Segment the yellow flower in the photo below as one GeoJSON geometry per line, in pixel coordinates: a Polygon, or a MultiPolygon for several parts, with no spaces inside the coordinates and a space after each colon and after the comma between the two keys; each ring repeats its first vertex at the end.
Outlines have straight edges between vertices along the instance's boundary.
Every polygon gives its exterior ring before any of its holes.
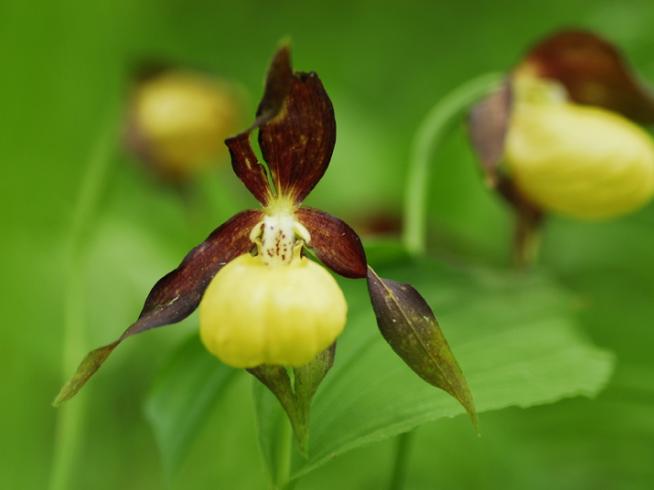
{"type": "Polygon", "coordinates": [[[289,46],[281,47],[273,59],[255,121],[248,129],[226,140],[234,171],[262,207],[239,212],[214,230],[204,241],[192,249],[177,267],[157,281],[147,297],[138,319],[113,341],[90,352],[55,399],[55,406],[73,397],[125,339],[151,329],[179,322],[199,307],[200,336],[208,351],[228,365],[245,368],[273,392],[288,415],[303,453],[307,450],[310,399],[334,362],[336,340],[346,324],[347,303],[337,282],[327,269],[348,279],[365,279],[379,329],[386,341],[408,366],[429,383],[450,393],[475,417],[474,406],[467,384],[427,302],[411,285],[382,278],[369,267],[359,236],[345,222],[320,210],[303,206],[303,201],[327,170],[335,143],[336,125],[332,104],[317,74],[292,71],[289,46]],[[255,130],[264,163],[260,162],[250,142],[255,130]]]}
{"type": "Polygon", "coordinates": [[[294,257],[289,264],[267,265],[262,257],[244,254],[221,269],[211,282],[200,304],[200,331],[202,340],[208,350],[225,363],[237,367],[253,367],[263,364],[298,366],[308,363],[320,352],[327,348],[341,332],[345,324],[347,306],[342,292],[336,281],[323,267],[303,257],[294,257]]]}
{"type": "Polygon", "coordinates": [[[621,115],[603,108],[579,105],[568,101],[564,89],[554,82],[536,79],[526,73],[514,79],[514,107],[505,144],[505,167],[517,187],[529,200],[543,209],[580,218],[592,219],[609,218],[635,210],[650,200],[654,194],[654,143],[647,132],[621,115]]]}

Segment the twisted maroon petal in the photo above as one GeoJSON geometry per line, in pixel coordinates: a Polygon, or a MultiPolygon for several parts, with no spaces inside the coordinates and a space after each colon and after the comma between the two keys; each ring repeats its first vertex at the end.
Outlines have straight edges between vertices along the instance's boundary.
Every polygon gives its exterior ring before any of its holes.
{"type": "Polygon", "coordinates": [[[84,359],[73,376],[60,391],[53,404],[58,405],[75,395],[98,369],[115,348],[126,338],[150,329],[178,322],[192,313],[198,305],[207,286],[216,273],[227,263],[250,249],[252,244],[249,238],[250,231],[262,217],[261,212],[250,210],[237,214],[218,228],[202,243],[189,252],[178,267],[160,279],[155,285],[149,294],[137,321],[133,324],[117,339],[111,343],[90,352],[84,359]]]}
{"type": "Polygon", "coordinates": [[[231,157],[233,170],[258,201],[265,206],[269,201],[271,197],[268,181],[264,168],[258,161],[256,156],[250,145],[250,136],[249,131],[226,140],[225,142],[228,147],[231,157]]]}

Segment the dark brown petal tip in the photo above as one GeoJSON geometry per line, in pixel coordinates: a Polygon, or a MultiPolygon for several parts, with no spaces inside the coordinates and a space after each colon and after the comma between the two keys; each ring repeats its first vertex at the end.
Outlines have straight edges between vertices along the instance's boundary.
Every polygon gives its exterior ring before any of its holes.
{"type": "Polygon", "coordinates": [[[572,100],[578,103],[599,106],[622,114],[627,117],[643,124],[654,124],[654,99],[650,90],[639,83],[622,56],[613,44],[593,33],[580,30],[569,30],[556,33],[542,41],[532,48],[518,69],[534,70],[538,76],[557,80],[565,86],[572,100]]]}
{"type": "Polygon", "coordinates": [[[202,243],[193,249],[184,259],[178,268],[166,275],[157,282],[149,294],[139,317],[118,339],[89,353],[80,364],[76,372],[60,391],[53,404],[57,406],[75,395],[104,362],[109,355],[122,341],[131,336],[153,328],[181,321],[196,309],[207,286],[216,273],[227,263],[250,249],[252,244],[249,238],[249,233],[262,217],[260,211],[246,211],[236,215],[219,227],[202,243]]]}
{"type": "Polygon", "coordinates": [[[288,96],[291,89],[294,75],[292,70],[290,48],[289,44],[283,44],[275,54],[268,69],[263,97],[257,109],[255,126],[259,127],[267,122],[278,114],[281,110],[284,102],[288,96]]]}
{"type": "Polygon", "coordinates": [[[244,146],[246,142],[249,147],[236,152],[232,151],[232,158],[238,157],[239,161],[234,161],[234,168],[239,176],[256,196],[261,194],[260,188],[263,184],[260,176],[248,169],[255,168],[252,158],[245,155],[250,152],[247,134],[259,128],[259,143],[264,159],[268,164],[277,193],[290,198],[299,204],[313,188],[326,171],[332,154],[335,142],[335,119],[331,102],[316,73],[292,73],[289,46],[283,46],[276,54],[269,69],[264,95],[257,111],[257,118],[253,126],[244,133],[227,141],[231,151],[234,140],[240,139],[244,146]],[[242,161],[253,163],[245,165],[242,161]]]}
{"type": "Polygon", "coordinates": [[[335,272],[345,277],[352,278],[361,278],[366,277],[367,269],[367,263],[365,253],[358,235],[344,222],[326,213],[310,208],[300,208],[296,213],[298,219],[307,229],[311,236],[309,247],[313,249],[317,257],[327,266],[335,272]]]}
{"type": "Polygon", "coordinates": [[[259,143],[263,154],[270,167],[276,185],[279,192],[292,198],[298,203],[302,201],[324,174],[329,164],[335,143],[336,130],[333,108],[318,76],[314,73],[297,73],[292,77],[289,91],[277,115],[260,128],[259,143]]]}
{"type": "Polygon", "coordinates": [[[448,344],[430,307],[422,297],[412,286],[379,277],[372,268],[368,267],[368,286],[372,304],[381,333],[393,349],[413,371],[430,384],[445,391],[458,400],[468,413],[476,429],[477,417],[473,399],[466,380],[448,344]]]}
{"type": "Polygon", "coordinates": [[[509,125],[512,107],[512,94],[510,82],[507,80],[500,89],[490,94],[475,105],[471,110],[469,117],[469,130],[473,148],[478,157],[489,184],[495,185],[497,181],[497,171],[504,154],[504,144],[509,125]]]}

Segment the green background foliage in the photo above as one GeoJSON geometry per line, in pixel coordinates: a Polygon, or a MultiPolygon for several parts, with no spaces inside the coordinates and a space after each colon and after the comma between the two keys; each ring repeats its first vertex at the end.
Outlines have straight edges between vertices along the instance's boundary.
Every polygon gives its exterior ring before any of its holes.
{"type": "MultiPolygon", "coordinates": [[[[291,36],[296,68],[318,71],[332,99],[339,129],[331,168],[307,202],[357,224],[372,213],[400,216],[410,142],[423,116],[445,93],[474,76],[510,67],[530,43],[554,29],[570,26],[591,27],[620,45],[643,78],[654,81],[654,8],[649,1],[539,1],[375,2],[148,0],[29,2],[5,0],[0,3],[0,140],[2,217],[0,310],[4,314],[0,355],[3,401],[0,411],[0,488],[46,489],[52,467],[56,411],[49,406],[60,385],[67,241],[78,190],[90,158],[123,104],[131,68],[142,59],[155,58],[196,67],[241,83],[253,114],[268,60],[281,37],[291,36]]],[[[431,261],[417,264],[377,259],[386,276],[415,283],[425,293],[466,372],[481,411],[482,438],[475,436],[459,407],[446,396],[419,383],[381,340],[359,283],[343,282],[351,308],[351,321],[339,347],[336,364],[316,398],[313,426],[316,459],[293,464],[295,473],[316,463],[295,488],[381,488],[387,483],[394,449],[389,436],[422,422],[410,453],[407,489],[464,488],[540,489],[647,488],[654,478],[654,401],[651,322],[654,315],[654,206],[610,223],[584,224],[556,217],[547,224],[540,270],[526,279],[507,272],[511,221],[505,207],[482,186],[462,125],[448,138],[433,165],[429,208],[431,261]],[[371,398],[351,399],[355,382],[383,384],[371,398]],[[360,363],[346,372],[345,362],[360,342],[372,344],[360,363]],[[395,413],[385,405],[395,385],[405,388],[395,413]],[[612,357],[616,367],[606,388],[593,400],[572,395],[596,393],[607,380],[612,357]],[[320,467],[320,455],[343,453],[320,467]],[[387,417],[376,433],[374,416],[387,417]],[[342,452],[353,436],[362,439],[342,452]]],[[[259,449],[251,378],[242,372],[176,379],[161,378],[185,360],[180,348],[193,352],[196,315],[174,327],[148,333],[123,344],[76,401],[86,405],[81,444],[75,454],[71,489],[230,488],[265,488],[268,480],[259,449]],[[175,420],[157,409],[156,393],[167,382],[182,390],[172,406],[159,399],[166,409],[179,410],[197,385],[198,421],[190,414],[179,428],[200,428],[193,437],[155,431],[175,420]],[[216,391],[221,397],[202,411],[201,401],[216,391]],[[163,458],[156,442],[163,441],[163,458]]],[[[157,186],[134,161],[116,149],[92,223],[83,235],[82,290],[87,349],[108,342],[135,318],[151,285],[212,229],[237,210],[255,204],[226,166],[199,180],[199,198],[184,205],[175,193],[157,186]]],[[[206,358],[191,357],[195,369],[211,366],[206,358]]]]}

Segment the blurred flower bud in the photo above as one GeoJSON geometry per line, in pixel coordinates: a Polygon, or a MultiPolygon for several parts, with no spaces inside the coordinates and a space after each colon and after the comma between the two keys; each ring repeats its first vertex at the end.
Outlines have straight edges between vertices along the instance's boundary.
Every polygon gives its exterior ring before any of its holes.
{"type": "Polygon", "coordinates": [[[173,69],[158,71],[137,81],[130,98],[126,142],[129,149],[161,178],[166,181],[179,183],[185,181],[195,173],[226,157],[227,151],[224,140],[237,129],[240,110],[235,88],[223,81],[195,72],[173,69]]]}
{"type": "Polygon", "coordinates": [[[647,203],[654,195],[654,143],[649,134],[635,123],[654,123],[654,99],[649,90],[638,83],[613,45],[594,34],[582,31],[563,31],[546,38],[534,46],[508,77],[505,86],[478,103],[471,112],[471,138],[489,182],[499,190],[520,216],[530,216],[539,221],[539,214],[549,211],[584,219],[611,218],[637,209],[647,203]]]}
{"type": "Polygon", "coordinates": [[[488,183],[495,188],[515,211],[516,225],[514,256],[518,264],[524,265],[533,261],[537,254],[539,230],[547,211],[584,219],[610,218],[636,210],[654,197],[654,144],[649,133],[636,124],[654,124],[654,95],[638,81],[617,49],[609,42],[590,32],[571,30],[556,33],[537,43],[507,77],[503,85],[476,104],[470,112],[470,136],[488,183]]]}
{"type": "Polygon", "coordinates": [[[558,83],[535,78],[529,75],[518,75],[513,78],[514,106],[505,143],[504,162],[508,175],[524,196],[541,209],[585,219],[609,218],[637,209],[649,201],[654,194],[654,145],[648,133],[621,115],[602,108],[575,104],[568,101],[565,89],[558,83]]]}
{"type": "Polygon", "coordinates": [[[225,363],[237,367],[253,367],[265,364],[271,365],[300,366],[306,364],[331,345],[344,328],[347,308],[343,293],[334,278],[321,266],[303,257],[297,257],[287,264],[267,264],[261,257],[245,254],[232,261],[219,271],[209,285],[200,304],[200,331],[202,340],[209,351],[225,363]]]}

